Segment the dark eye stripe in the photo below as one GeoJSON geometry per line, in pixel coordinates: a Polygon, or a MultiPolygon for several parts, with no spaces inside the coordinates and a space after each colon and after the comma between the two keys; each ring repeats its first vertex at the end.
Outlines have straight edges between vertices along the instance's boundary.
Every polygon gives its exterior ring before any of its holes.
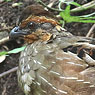
{"type": "Polygon", "coordinates": [[[32,29],[33,27],[33,29],[37,28],[38,24],[35,22],[29,22],[27,26],[28,28],[32,29]]]}

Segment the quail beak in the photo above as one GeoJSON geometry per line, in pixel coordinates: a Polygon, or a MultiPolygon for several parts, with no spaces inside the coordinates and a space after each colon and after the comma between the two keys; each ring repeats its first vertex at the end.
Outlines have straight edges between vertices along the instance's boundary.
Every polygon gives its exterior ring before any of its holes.
{"type": "Polygon", "coordinates": [[[13,28],[10,33],[9,36],[12,40],[13,39],[21,37],[22,37],[23,39],[24,35],[28,35],[30,33],[26,32],[29,30],[21,29],[20,29],[18,25],[17,27],[13,28]]]}

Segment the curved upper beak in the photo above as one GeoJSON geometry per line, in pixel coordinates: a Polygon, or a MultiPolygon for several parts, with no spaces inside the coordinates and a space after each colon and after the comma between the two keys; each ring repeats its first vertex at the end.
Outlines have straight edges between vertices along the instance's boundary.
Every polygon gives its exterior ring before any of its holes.
{"type": "Polygon", "coordinates": [[[14,39],[19,37],[23,37],[23,36],[28,34],[28,32],[27,31],[23,31],[23,30],[19,28],[19,26],[18,26],[14,28],[13,28],[10,33],[9,36],[10,38],[14,39]]]}

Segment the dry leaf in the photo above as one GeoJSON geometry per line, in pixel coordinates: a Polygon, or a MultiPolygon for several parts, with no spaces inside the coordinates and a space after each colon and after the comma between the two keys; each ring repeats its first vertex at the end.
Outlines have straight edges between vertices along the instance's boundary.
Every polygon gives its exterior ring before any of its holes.
{"type": "Polygon", "coordinates": [[[6,55],[2,55],[1,57],[0,55],[0,63],[1,63],[6,59],[6,55]]]}

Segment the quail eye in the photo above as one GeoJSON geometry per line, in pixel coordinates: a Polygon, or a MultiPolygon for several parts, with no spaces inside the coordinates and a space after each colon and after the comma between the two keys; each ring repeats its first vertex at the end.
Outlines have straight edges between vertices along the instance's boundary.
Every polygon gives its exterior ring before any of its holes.
{"type": "Polygon", "coordinates": [[[28,23],[28,28],[31,28],[29,29],[35,28],[37,24],[35,22],[32,22],[28,23]]]}

